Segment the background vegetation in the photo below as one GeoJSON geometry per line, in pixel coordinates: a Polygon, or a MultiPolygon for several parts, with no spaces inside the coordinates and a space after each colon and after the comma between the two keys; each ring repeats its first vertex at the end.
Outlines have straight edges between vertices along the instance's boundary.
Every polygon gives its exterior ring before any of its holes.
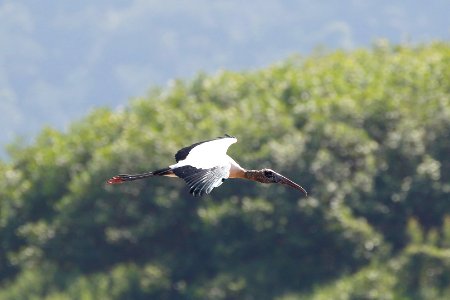
{"type": "Polygon", "coordinates": [[[349,52],[317,53],[308,57],[295,57],[262,70],[238,73],[224,72],[211,76],[201,74],[191,81],[175,81],[167,89],[155,89],[146,97],[133,100],[122,112],[98,109],[63,133],[48,128],[29,146],[10,145],[11,161],[0,163],[0,299],[389,299],[449,299],[450,292],[450,46],[443,42],[415,47],[378,45],[372,49],[349,52]],[[310,192],[306,199],[296,190],[241,181],[227,181],[208,197],[192,198],[181,180],[161,178],[115,186],[106,186],[104,180],[117,173],[153,170],[172,164],[175,150],[194,142],[218,136],[224,133],[236,135],[239,140],[228,152],[244,166],[250,168],[271,167],[296,180],[310,192]]]}

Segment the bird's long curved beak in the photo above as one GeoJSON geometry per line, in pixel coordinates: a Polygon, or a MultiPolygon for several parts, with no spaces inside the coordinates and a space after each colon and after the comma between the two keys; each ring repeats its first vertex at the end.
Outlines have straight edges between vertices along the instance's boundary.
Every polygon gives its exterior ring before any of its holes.
{"type": "Polygon", "coordinates": [[[277,173],[280,179],[279,183],[282,184],[287,185],[293,188],[302,191],[307,197],[307,191],[301,186],[294,182],[288,178],[282,175],[277,173]]]}

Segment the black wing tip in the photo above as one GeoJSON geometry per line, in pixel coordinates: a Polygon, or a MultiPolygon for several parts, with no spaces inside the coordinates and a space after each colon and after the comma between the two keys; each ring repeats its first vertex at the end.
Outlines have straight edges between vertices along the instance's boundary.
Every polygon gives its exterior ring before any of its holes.
{"type": "Polygon", "coordinates": [[[204,192],[199,192],[195,190],[193,191],[194,190],[190,190],[189,192],[192,196],[197,197],[201,197],[205,195],[206,194],[208,193],[204,192]]]}
{"type": "Polygon", "coordinates": [[[236,136],[234,136],[230,135],[226,133],[222,136],[218,136],[216,139],[222,139],[229,138],[233,138],[237,139],[236,136]]]}
{"type": "Polygon", "coordinates": [[[193,195],[195,197],[201,197],[205,195],[210,194],[212,188],[210,188],[204,189],[204,186],[199,186],[201,187],[190,188],[189,193],[193,195]]]}

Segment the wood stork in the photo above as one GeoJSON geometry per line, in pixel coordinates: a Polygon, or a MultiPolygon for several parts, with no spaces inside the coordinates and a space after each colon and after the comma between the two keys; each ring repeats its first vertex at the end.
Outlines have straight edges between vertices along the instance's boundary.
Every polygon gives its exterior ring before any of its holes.
{"type": "Polygon", "coordinates": [[[212,189],[219,186],[228,178],[240,178],[247,179],[264,183],[275,183],[287,185],[303,192],[306,197],[307,193],[305,189],[284,176],[270,169],[252,170],[247,170],[243,168],[234,160],[226,154],[228,148],[238,140],[235,137],[225,134],[225,136],[210,140],[199,142],[179,150],[175,155],[176,163],[166,168],[147,173],[137,174],[123,174],[115,176],[107,181],[108,184],[114,184],[157,176],[177,177],[181,178],[186,182],[190,189],[190,193],[195,196],[200,196],[211,193],[212,189]]]}

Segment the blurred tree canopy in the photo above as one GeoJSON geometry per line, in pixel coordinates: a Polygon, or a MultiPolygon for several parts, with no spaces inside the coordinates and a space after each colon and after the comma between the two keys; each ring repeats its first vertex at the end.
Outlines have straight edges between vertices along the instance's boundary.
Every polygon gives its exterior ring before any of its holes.
{"type": "Polygon", "coordinates": [[[165,89],[154,88],[148,96],[133,100],[122,110],[97,109],[62,133],[47,127],[30,146],[10,145],[11,161],[0,163],[0,299],[382,299],[448,299],[450,295],[450,45],[438,42],[419,46],[393,46],[381,43],[368,50],[362,49],[349,52],[316,53],[306,57],[296,56],[261,70],[246,72],[220,72],[212,76],[200,74],[191,81],[174,81],[165,89]],[[118,173],[147,171],[173,164],[173,155],[180,147],[225,134],[236,135],[240,141],[227,151],[243,166],[249,168],[271,167],[296,180],[310,192],[307,199],[295,190],[230,179],[208,197],[196,198],[190,196],[182,180],[162,178],[107,187],[104,180],[118,173]]]}

